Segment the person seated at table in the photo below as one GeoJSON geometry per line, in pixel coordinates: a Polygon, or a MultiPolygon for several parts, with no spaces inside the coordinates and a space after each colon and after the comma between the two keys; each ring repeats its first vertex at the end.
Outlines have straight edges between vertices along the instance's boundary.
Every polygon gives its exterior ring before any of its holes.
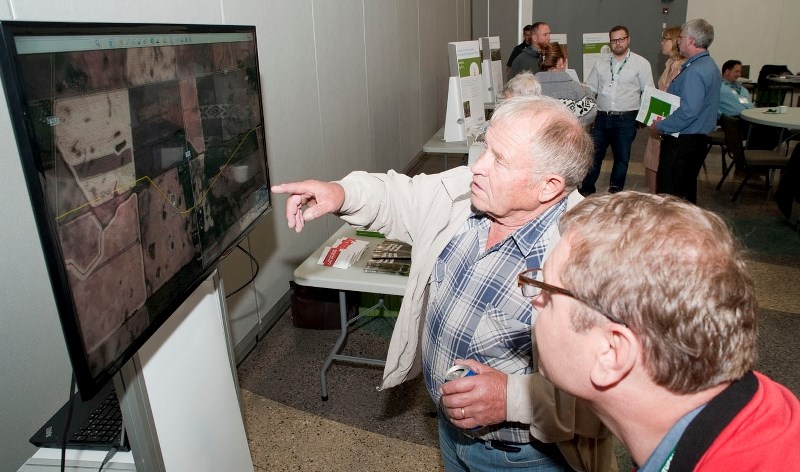
{"type": "Polygon", "coordinates": [[[566,60],[564,52],[558,42],[540,45],[541,56],[539,65],[540,71],[535,76],[541,85],[542,94],[558,99],[568,107],[578,118],[582,125],[588,128],[594,120],[597,113],[597,109],[593,93],[589,88],[573,79],[566,71],[566,60]]]}
{"type": "MultiPolygon", "coordinates": [[[[742,65],[740,60],[731,59],[726,61],[721,68],[721,80],[718,116],[726,115],[739,118],[742,111],[754,107],[750,93],[738,80],[742,72],[742,65]]],[[[774,149],[778,144],[780,133],[780,129],[772,127],[748,123],[743,120],[739,122],[744,136],[748,136],[747,149],[774,149]]]]}
{"type": "Polygon", "coordinates": [[[742,72],[742,64],[740,60],[730,59],[723,64],[721,70],[721,80],[718,116],[724,115],[738,117],[743,110],[753,108],[752,98],[749,92],[742,84],[737,81],[741,76],[742,72]]]}

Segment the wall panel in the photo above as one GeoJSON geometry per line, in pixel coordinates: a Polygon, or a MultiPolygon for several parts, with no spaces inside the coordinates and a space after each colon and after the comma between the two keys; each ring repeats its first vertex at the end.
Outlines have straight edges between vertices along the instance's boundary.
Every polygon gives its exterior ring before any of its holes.
{"type": "MultiPolygon", "coordinates": [[[[419,4],[426,0],[396,0],[397,18],[397,34],[398,54],[397,59],[399,88],[397,94],[398,102],[397,106],[400,141],[400,154],[397,169],[404,169],[421,150],[422,146],[432,133],[423,132],[422,121],[423,106],[421,88],[422,79],[421,73],[420,12],[419,4]]],[[[430,107],[423,108],[428,112],[430,107]]]]}
{"type": "Polygon", "coordinates": [[[402,165],[401,158],[399,112],[397,106],[400,92],[405,86],[399,81],[399,70],[406,65],[399,63],[397,11],[395,7],[395,0],[364,0],[367,77],[367,94],[369,105],[369,115],[372,161],[367,170],[383,170],[388,168],[401,169],[402,165]]]}
{"type": "Polygon", "coordinates": [[[322,130],[325,179],[332,180],[340,178],[353,169],[376,170],[371,167],[369,125],[369,112],[367,102],[365,30],[362,0],[342,0],[335,2],[316,0],[313,3],[314,27],[320,96],[320,112],[322,119],[322,130]]]}
{"type": "MultiPolygon", "coordinates": [[[[355,169],[379,171],[407,166],[421,150],[422,144],[443,124],[447,92],[447,42],[470,39],[470,0],[177,0],[166,2],[150,0],[125,4],[96,0],[75,0],[65,3],[59,0],[6,0],[0,4],[0,20],[13,19],[63,21],[254,24],[257,28],[270,169],[273,183],[307,179],[336,179],[355,169]]],[[[2,221],[15,221],[15,233],[4,233],[2,252],[5,264],[0,271],[0,283],[7,305],[3,310],[0,370],[3,399],[0,453],[4,467],[14,470],[34,451],[26,439],[66,398],[70,372],[52,295],[47,280],[15,148],[10,147],[1,159],[4,200],[21,203],[4,207],[2,221]]],[[[284,213],[285,196],[274,197],[274,207],[243,243],[258,259],[261,268],[254,285],[227,301],[235,337],[240,338],[259,329],[265,315],[285,296],[294,268],[342,224],[335,216],[310,222],[300,235],[287,228],[284,213]]],[[[225,285],[230,292],[253,274],[249,259],[236,251],[220,265],[225,285]]],[[[0,101],[0,142],[14,142],[4,101],[0,101]]]]}

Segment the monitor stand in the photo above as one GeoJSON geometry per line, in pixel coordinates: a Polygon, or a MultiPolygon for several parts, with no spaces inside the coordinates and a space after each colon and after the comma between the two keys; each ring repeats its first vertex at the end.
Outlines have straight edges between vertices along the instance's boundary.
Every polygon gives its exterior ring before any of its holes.
{"type": "Polygon", "coordinates": [[[221,280],[216,270],[180,307],[121,370],[114,380],[137,472],[182,471],[218,471],[222,470],[253,471],[253,466],[244,427],[238,382],[221,280]]]}

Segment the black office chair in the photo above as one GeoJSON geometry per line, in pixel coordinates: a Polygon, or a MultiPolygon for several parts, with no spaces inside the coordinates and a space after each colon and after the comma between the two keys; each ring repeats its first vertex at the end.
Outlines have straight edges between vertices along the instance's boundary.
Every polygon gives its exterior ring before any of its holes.
{"type": "MultiPolygon", "coordinates": [[[[722,129],[718,129],[708,134],[710,140],[707,146],[706,158],[713,146],[719,146],[721,151],[721,168],[724,172],[727,166],[726,158],[727,152],[727,147],[725,141],[725,137],[724,133],[722,129]]],[[[704,162],[705,164],[705,157],[704,162]]]]}
{"type": "Polygon", "coordinates": [[[793,100],[793,87],[790,85],[781,85],[770,81],[768,77],[792,74],[786,65],[763,65],[758,76],[756,92],[756,104],[761,107],[782,105],[787,92],[792,94],[793,100]]]}
{"type": "Polygon", "coordinates": [[[744,178],[731,199],[736,200],[751,176],[757,174],[766,174],[766,189],[770,188],[771,171],[775,169],[784,169],[788,163],[788,157],[778,152],[767,150],[745,150],[739,126],[739,118],[722,115],[722,126],[725,136],[726,145],[732,159],[731,164],[724,169],[722,178],[717,186],[718,191],[734,166],[745,173],[744,178]]]}

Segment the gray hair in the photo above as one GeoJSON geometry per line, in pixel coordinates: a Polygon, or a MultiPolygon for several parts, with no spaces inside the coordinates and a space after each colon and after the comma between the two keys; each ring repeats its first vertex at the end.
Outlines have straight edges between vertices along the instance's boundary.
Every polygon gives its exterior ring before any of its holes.
{"type": "Polygon", "coordinates": [[[694,38],[695,47],[706,49],[711,45],[714,39],[714,27],[704,19],[694,19],[688,21],[681,26],[681,31],[684,36],[688,36],[694,38]]]}
{"type": "Polygon", "coordinates": [[[576,188],[583,180],[593,165],[593,142],[591,137],[571,111],[561,101],[545,96],[518,96],[504,100],[497,108],[492,117],[492,123],[505,122],[513,124],[526,122],[531,117],[536,129],[532,129],[524,145],[534,161],[536,168],[535,175],[555,174],[565,178],[565,190],[570,191],[576,188]]]}
{"type": "Polygon", "coordinates": [[[541,85],[530,71],[525,71],[516,75],[508,81],[502,92],[502,98],[510,98],[516,96],[536,96],[541,95],[541,85]]]}

